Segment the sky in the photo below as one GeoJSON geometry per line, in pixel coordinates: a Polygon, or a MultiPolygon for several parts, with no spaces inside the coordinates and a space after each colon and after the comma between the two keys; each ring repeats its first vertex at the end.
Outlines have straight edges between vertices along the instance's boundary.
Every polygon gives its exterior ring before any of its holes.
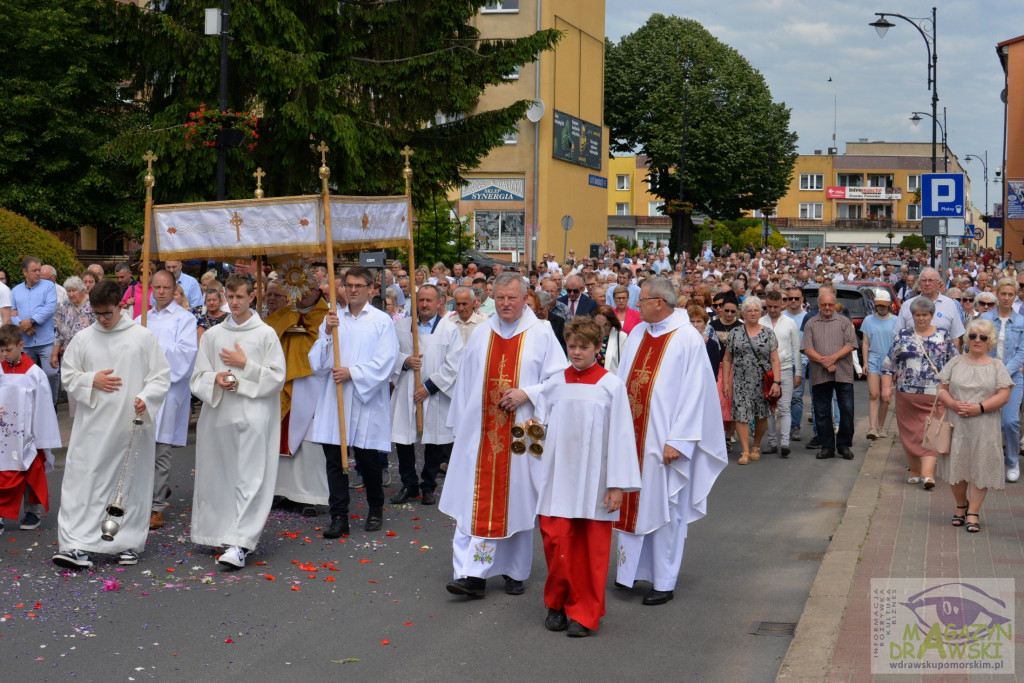
{"type": "Polygon", "coordinates": [[[922,2],[887,0],[848,2],[829,0],[606,0],[606,34],[614,43],[641,27],[651,14],[679,15],[698,21],[719,40],[739,51],[764,77],[775,101],[782,101],[792,110],[790,128],[798,134],[799,153],[809,154],[832,146],[834,120],[840,154],[848,141],[931,142],[931,119],[925,115],[917,128],[909,119],[913,111],[931,112],[931,93],[927,81],[927,48],[924,40],[913,25],[895,17],[888,19],[895,24],[881,40],[870,23],[876,19],[875,12],[898,13],[913,19],[929,17],[933,5],[937,7],[938,109],[940,122],[945,106],[948,149],[959,157],[970,178],[972,199],[979,206],[984,200],[982,163],[962,160],[967,153],[988,158],[990,204],[999,201],[1000,187],[992,182],[1002,156],[1003,106],[1000,97],[1005,78],[994,47],[998,43],[1024,34],[1024,0],[965,0],[922,2]]]}

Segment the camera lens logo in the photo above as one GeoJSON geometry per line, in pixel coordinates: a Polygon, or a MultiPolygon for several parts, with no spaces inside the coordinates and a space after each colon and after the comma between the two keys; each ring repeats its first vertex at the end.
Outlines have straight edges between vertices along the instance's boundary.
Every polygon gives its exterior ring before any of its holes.
{"type": "Polygon", "coordinates": [[[970,643],[987,639],[995,628],[1012,621],[1003,614],[1007,611],[1006,603],[973,585],[959,582],[953,582],[935,586],[911,596],[900,604],[912,612],[917,620],[919,630],[925,636],[937,626],[945,633],[945,641],[952,644],[970,643]]]}

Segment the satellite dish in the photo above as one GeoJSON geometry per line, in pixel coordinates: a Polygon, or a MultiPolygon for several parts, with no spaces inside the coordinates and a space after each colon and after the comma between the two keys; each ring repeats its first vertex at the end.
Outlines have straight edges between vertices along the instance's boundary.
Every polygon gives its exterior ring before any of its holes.
{"type": "Polygon", "coordinates": [[[535,123],[539,122],[545,114],[546,108],[542,100],[536,98],[529,107],[526,113],[526,116],[529,121],[535,123]]]}

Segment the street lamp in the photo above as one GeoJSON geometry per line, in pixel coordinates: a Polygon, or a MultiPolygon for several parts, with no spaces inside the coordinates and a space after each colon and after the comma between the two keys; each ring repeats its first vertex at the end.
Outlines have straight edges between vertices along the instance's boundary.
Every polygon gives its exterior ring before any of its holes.
{"type": "MultiPolygon", "coordinates": [[[[940,128],[942,135],[942,141],[944,157],[944,171],[948,171],[948,153],[946,129],[946,109],[944,106],[943,111],[943,119],[941,123],[937,122],[940,128]]],[[[914,124],[915,128],[919,126],[922,116],[931,116],[930,113],[914,111],[909,120],[914,124]]]]}
{"type": "Polygon", "coordinates": [[[983,164],[983,173],[985,188],[985,208],[983,214],[986,219],[989,215],[988,176],[987,153],[987,149],[984,156],[984,157],[972,154],[968,154],[963,157],[964,161],[966,162],[974,158],[983,164]]]}
{"type": "MultiPolygon", "coordinates": [[[[219,111],[224,113],[227,109],[228,71],[228,48],[230,40],[229,29],[230,0],[222,0],[221,9],[211,8],[206,10],[205,29],[205,35],[219,35],[220,39],[219,111]]],[[[238,138],[238,144],[227,144],[229,140],[221,138],[230,137],[232,142],[237,136],[225,136],[219,134],[216,142],[217,156],[216,178],[217,182],[217,201],[225,200],[226,188],[226,150],[228,146],[238,146],[242,142],[238,138]]]]}
{"type": "MultiPolygon", "coordinates": [[[[688,90],[684,85],[683,92],[684,96],[683,101],[682,115],[683,129],[679,170],[679,199],[681,206],[685,199],[685,170],[686,150],[689,125],[688,90]]],[[[686,250],[684,225],[685,221],[685,212],[680,210],[681,217],[677,220],[678,228],[674,225],[672,233],[675,237],[675,244],[676,254],[686,250]]],[[[721,110],[727,101],[721,95],[717,95],[711,101],[717,110],[721,110]]]]}
{"type": "MultiPolygon", "coordinates": [[[[938,126],[937,109],[938,96],[937,91],[937,54],[936,37],[937,33],[936,16],[936,8],[932,7],[931,18],[909,18],[899,13],[876,12],[877,20],[868,24],[875,28],[880,38],[884,37],[887,31],[896,26],[885,17],[893,17],[902,19],[915,27],[925,41],[928,59],[927,64],[927,86],[932,90],[932,173],[936,171],[937,124],[938,126]]],[[[931,262],[934,267],[934,238],[932,236],[930,254],[931,262]]]]}

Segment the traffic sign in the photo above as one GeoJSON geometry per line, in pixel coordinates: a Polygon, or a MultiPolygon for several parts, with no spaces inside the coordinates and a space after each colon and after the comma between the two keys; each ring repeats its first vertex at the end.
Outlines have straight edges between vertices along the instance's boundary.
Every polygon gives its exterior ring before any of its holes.
{"type": "Polygon", "coordinates": [[[977,241],[980,241],[984,239],[984,229],[978,228],[974,230],[973,239],[977,241]]]}
{"type": "Polygon", "coordinates": [[[966,238],[973,238],[975,230],[974,224],[965,224],[964,229],[963,236],[966,238]]]}
{"type": "Polygon", "coordinates": [[[964,175],[960,173],[934,173],[921,175],[921,208],[923,217],[959,217],[964,215],[965,198],[964,185],[964,175]]]}

